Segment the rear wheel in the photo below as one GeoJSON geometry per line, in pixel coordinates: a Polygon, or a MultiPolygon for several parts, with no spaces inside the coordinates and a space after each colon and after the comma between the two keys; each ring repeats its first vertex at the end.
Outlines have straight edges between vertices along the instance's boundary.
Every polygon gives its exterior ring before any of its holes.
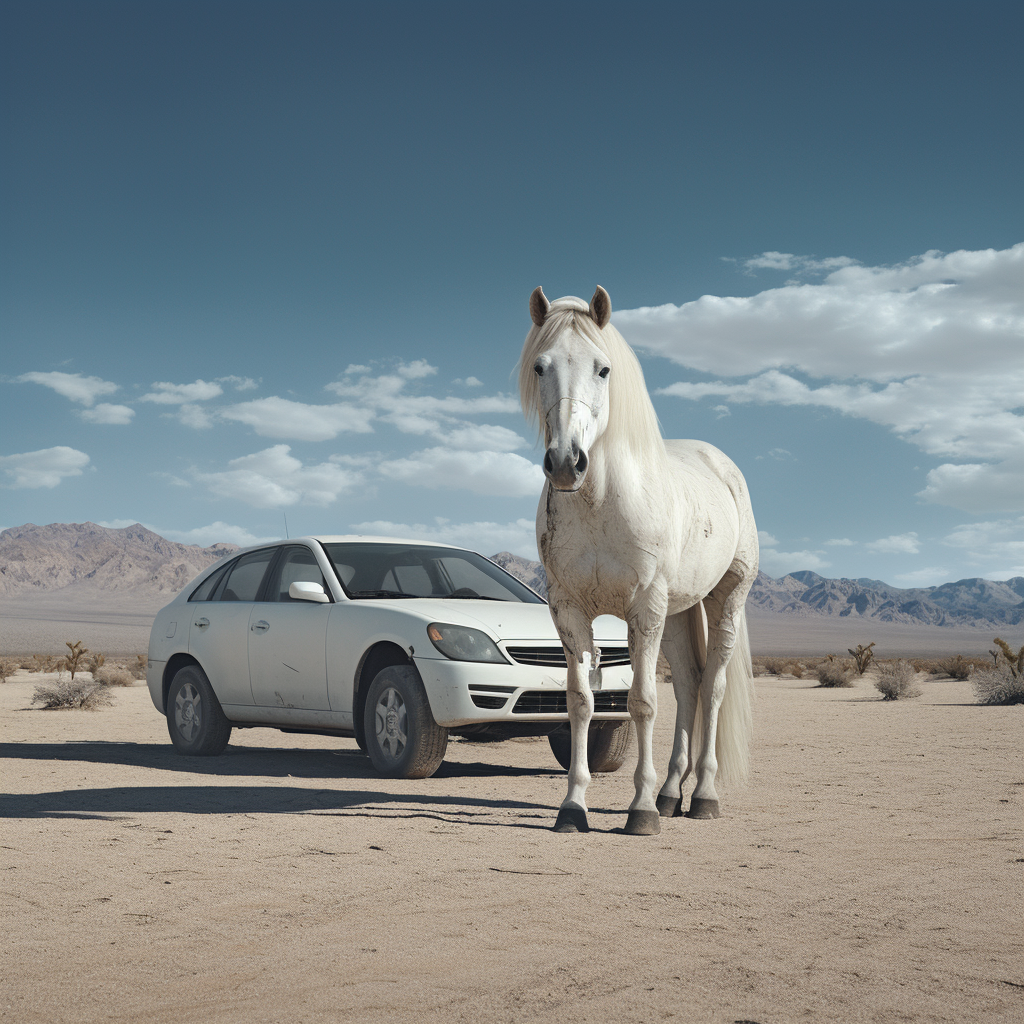
{"type": "Polygon", "coordinates": [[[180,669],[173,678],[168,694],[166,713],[170,738],[180,753],[198,756],[212,756],[221,754],[228,743],[232,729],[205,674],[198,665],[189,665],[180,669]]]}
{"type": "MultiPolygon", "coordinates": [[[[592,722],[589,727],[587,749],[589,771],[594,772],[615,772],[623,765],[631,744],[633,735],[633,721],[612,722],[592,722]]],[[[568,770],[571,758],[571,733],[569,724],[565,724],[548,735],[549,744],[556,759],[563,769],[568,770]]]]}
{"type": "Polygon", "coordinates": [[[364,718],[364,732],[368,754],[376,770],[386,776],[413,779],[430,777],[443,762],[448,740],[448,730],[438,726],[433,717],[427,696],[417,672],[412,666],[388,666],[375,677],[367,693],[364,718]]]}

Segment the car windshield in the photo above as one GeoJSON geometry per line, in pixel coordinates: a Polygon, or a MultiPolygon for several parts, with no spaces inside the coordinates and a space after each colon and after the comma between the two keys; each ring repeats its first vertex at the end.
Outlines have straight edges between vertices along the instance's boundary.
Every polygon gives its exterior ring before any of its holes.
{"type": "Polygon", "coordinates": [[[544,600],[510,574],[483,556],[469,551],[411,544],[343,542],[322,544],[347,595],[354,599],[410,598],[475,599],[543,604],[544,600]]]}

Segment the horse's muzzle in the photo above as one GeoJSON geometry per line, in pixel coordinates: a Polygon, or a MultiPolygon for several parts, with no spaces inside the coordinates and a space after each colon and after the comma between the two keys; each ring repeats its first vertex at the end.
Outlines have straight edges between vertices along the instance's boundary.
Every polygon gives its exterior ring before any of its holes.
{"type": "Polygon", "coordinates": [[[553,447],[547,449],[543,462],[543,471],[555,489],[563,491],[577,491],[582,484],[588,467],[587,453],[574,442],[568,451],[560,453],[553,447]]]}

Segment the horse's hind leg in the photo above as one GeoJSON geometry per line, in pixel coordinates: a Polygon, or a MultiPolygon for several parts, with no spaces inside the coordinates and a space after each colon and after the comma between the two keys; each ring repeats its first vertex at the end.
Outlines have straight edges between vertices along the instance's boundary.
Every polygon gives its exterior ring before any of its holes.
{"type": "Polygon", "coordinates": [[[719,711],[725,694],[726,682],[726,670],[737,643],[739,631],[742,627],[742,615],[748,587],[740,587],[741,578],[730,571],[704,601],[708,623],[708,641],[707,658],[701,678],[700,693],[703,732],[701,753],[695,766],[696,782],[687,816],[704,819],[720,817],[720,805],[715,783],[718,770],[716,747],[719,711]]]}
{"type": "Polygon", "coordinates": [[[681,816],[682,787],[692,768],[692,736],[704,657],[703,616],[699,604],[690,609],[667,618],[661,646],[669,662],[677,707],[673,747],[669,762],[667,777],[656,800],[657,809],[662,817],[681,816]]]}

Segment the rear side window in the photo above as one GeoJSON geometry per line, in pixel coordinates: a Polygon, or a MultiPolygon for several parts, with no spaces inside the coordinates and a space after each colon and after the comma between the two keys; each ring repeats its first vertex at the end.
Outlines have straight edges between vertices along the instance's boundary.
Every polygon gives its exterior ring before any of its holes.
{"type": "Polygon", "coordinates": [[[190,597],[188,601],[207,601],[211,600],[211,596],[218,585],[224,577],[227,571],[231,568],[230,564],[211,574],[193,593],[190,597]]]}
{"type": "Polygon", "coordinates": [[[255,601],[268,566],[275,552],[274,549],[264,549],[243,556],[230,566],[227,573],[219,586],[214,591],[212,600],[223,601],[236,601],[251,602],[255,601]]]}

